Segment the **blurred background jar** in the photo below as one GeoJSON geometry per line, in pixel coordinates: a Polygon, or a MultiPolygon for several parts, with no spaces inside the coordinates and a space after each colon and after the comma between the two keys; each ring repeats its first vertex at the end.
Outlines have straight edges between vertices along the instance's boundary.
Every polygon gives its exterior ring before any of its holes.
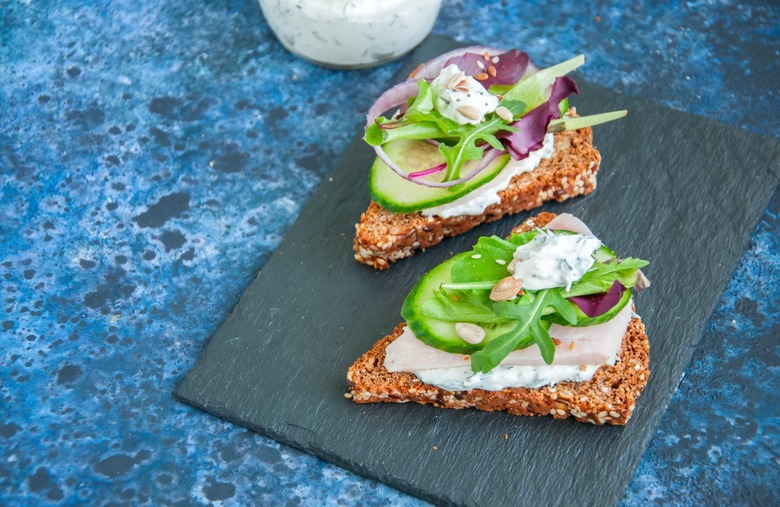
{"type": "Polygon", "coordinates": [[[400,57],[415,47],[429,34],[438,15],[443,0],[259,0],[263,14],[277,38],[288,50],[305,59],[324,66],[338,68],[363,68],[381,64],[400,57]]]}

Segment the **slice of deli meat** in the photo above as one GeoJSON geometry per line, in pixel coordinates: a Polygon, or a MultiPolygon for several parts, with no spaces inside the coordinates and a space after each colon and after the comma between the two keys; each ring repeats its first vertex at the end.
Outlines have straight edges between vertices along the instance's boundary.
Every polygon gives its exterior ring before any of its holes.
{"type": "Polygon", "coordinates": [[[580,220],[572,215],[567,213],[563,213],[558,215],[548,223],[545,227],[551,230],[566,230],[588,236],[593,236],[593,234],[589,228],[580,220]]]}
{"type": "MultiPolygon", "coordinates": [[[[600,365],[613,363],[633,314],[633,303],[631,299],[622,310],[611,320],[602,324],[584,327],[571,327],[552,324],[549,330],[551,337],[561,342],[557,344],[553,365],[600,365]]],[[[390,372],[459,367],[470,364],[468,355],[448,353],[434,348],[420,341],[407,327],[401,336],[388,345],[385,360],[385,366],[390,372]]],[[[501,364],[517,366],[523,365],[534,366],[542,366],[546,365],[537,346],[511,352],[501,364]]]]}

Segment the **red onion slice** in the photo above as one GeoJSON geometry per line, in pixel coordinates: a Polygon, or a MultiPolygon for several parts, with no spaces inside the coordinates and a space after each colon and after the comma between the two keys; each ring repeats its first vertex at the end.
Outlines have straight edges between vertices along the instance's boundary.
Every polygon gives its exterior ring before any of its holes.
{"type": "Polygon", "coordinates": [[[499,55],[505,52],[504,50],[482,46],[472,46],[461,48],[442,54],[423,64],[421,68],[409,79],[392,87],[384,92],[368,110],[366,126],[368,126],[382,113],[393,107],[404,105],[408,99],[415,96],[417,91],[417,79],[433,80],[438,76],[446,62],[450,59],[468,53],[476,53],[481,54],[486,51],[492,55],[499,55]]]}
{"type": "Polygon", "coordinates": [[[446,163],[443,163],[436,166],[420,171],[409,173],[409,178],[413,179],[425,176],[439,172],[446,168],[446,163]]]}
{"type": "Polygon", "coordinates": [[[376,146],[374,149],[378,157],[392,170],[401,177],[414,183],[433,188],[448,188],[468,181],[474,177],[487,167],[498,155],[506,153],[503,151],[492,148],[486,151],[478,166],[471,171],[466,175],[458,179],[445,182],[437,182],[418,179],[414,179],[407,173],[393,162],[384,150],[380,146],[376,146]]]}
{"type": "Polygon", "coordinates": [[[408,99],[415,96],[418,90],[416,81],[412,80],[408,80],[392,87],[383,93],[374,103],[369,109],[366,119],[366,129],[376,120],[376,118],[386,111],[394,107],[398,107],[406,103],[408,99]]]}
{"type": "Polygon", "coordinates": [[[482,171],[498,156],[506,152],[492,148],[485,152],[485,153],[477,167],[466,175],[456,180],[444,182],[434,182],[423,180],[414,180],[414,182],[428,187],[437,188],[448,188],[468,181],[474,177],[482,171]]]}

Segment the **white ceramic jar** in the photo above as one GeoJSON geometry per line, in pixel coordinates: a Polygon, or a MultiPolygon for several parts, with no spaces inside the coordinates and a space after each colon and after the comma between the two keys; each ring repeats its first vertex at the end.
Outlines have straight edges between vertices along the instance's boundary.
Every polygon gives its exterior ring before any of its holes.
{"type": "Polygon", "coordinates": [[[279,41],[290,51],[317,64],[338,68],[357,68],[373,66],[398,58],[416,46],[430,33],[441,6],[442,0],[259,0],[263,14],[279,41]]]}

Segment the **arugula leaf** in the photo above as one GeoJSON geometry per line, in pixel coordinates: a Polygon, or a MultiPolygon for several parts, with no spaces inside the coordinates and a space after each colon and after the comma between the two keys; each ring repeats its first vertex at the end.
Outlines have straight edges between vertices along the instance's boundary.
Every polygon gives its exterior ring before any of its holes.
{"type": "Polygon", "coordinates": [[[476,352],[471,355],[471,367],[472,371],[477,372],[487,373],[493,369],[510,353],[515,349],[528,347],[532,342],[528,333],[529,324],[521,322],[510,331],[497,337],[491,341],[482,349],[476,352]]]}
{"type": "Polygon", "coordinates": [[[563,294],[565,297],[569,297],[603,293],[608,291],[614,282],[618,281],[627,288],[633,287],[636,282],[637,270],[648,265],[648,261],[629,257],[618,262],[614,262],[606,263],[596,262],[590,270],[584,274],[580,280],[572,284],[571,289],[563,294]]]}
{"type": "Polygon", "coordinates": [[[470,254],[463,257],[453,266],[451,273],[453,283],[458,284],[473,282],[487,282],[494,283],[509,275],[507,267],[512,261],[514,253],[517,247],[530,241],[538,234],[538,229],[526,232],[512,235],[509,241],[496,236],[484,237],[480,238],[470,254]]]}
{"type": "Polygon", "coordinates": [[[485,149],[479,143],[485,142],[494,147],[499,147],[503,152],[504,148],[494,134],[507,129],[507,123],[495,114],[491,118],[477,125],[458,125],[458,128],[448,133],[459,138],[455,146],[449,146],[443,143],[439,145],[439,150],[447,163],[447,171],[444,181],[460,178],[460,170],[465,162],[482,158],[485,149]]]}
{"type": "MultiPolygon", "coordinates": [[[[523,296],[532,303],[523,302],[514,305],[504,302],[495,304],[494,309],[497,305],[496,313],[508,318],[513,315],[521,322],[528,321],[528,338],[537,344],[544,360],[548,365],[554,361],[555,345],[548,331],[550,323],[542,319],[543,316],[558,308],[566,308],[567,316],[571,317],[567,310],[573,310],[570,303],[563,299],[555,289],[545,289],[534,293],[527,293],[523,296]]],[[[498,358],[496,365],[506,357],[498,358]]],[[[576,312],[574,318],[576,323],[576,312]]]]}
{"type": "Polygon", "coordinates": [[[555,349],[555,345],[548,331],[550,324],[544,321],[538,320],[534,320],[531,325],[530,334],[533,340],[539,348],[542,356],[544,360],[548,365],[552,363],[554,359],[555,349]]]}
{"type": "Polygon", "coordinates": [[[546,295],[546,302],[549,306],[548,311],[543,312],[546,314],[556,313],[562,317],[569,325],[576,325],[578,320],[575,304],[565,298],[556,290],[550,290],[546,295]]]}
{"type": "Polygon", "coordinates": [[[507,355],[520,346],[528,344],[532,341],[537,344],[546,363],[551,364],[554,358],[555,346],[548,332],[549,324],[541,319],[545,310],[549,306],[556,306],[560,303],[548,288],[535,293],[527,292],[516,302],[500,302],[494,303],[493,307],[497,315],[513,320],[517,320],[518,324],[513,330],[498,337],[489,342],[485,347],[471,355],[471,366],[473,371],[487,373],[498,365],[507,355]]]}
{"type": "Polygon", "coordinates": [[[488,291],[469,291],[441,289],[435,293],[433,298],[425,302],[421,309],[421,315],[447,322],[467,322],[479,324],[497,324],[505,322],[510,319],[499,316],[493,311],[488,291]]]}

